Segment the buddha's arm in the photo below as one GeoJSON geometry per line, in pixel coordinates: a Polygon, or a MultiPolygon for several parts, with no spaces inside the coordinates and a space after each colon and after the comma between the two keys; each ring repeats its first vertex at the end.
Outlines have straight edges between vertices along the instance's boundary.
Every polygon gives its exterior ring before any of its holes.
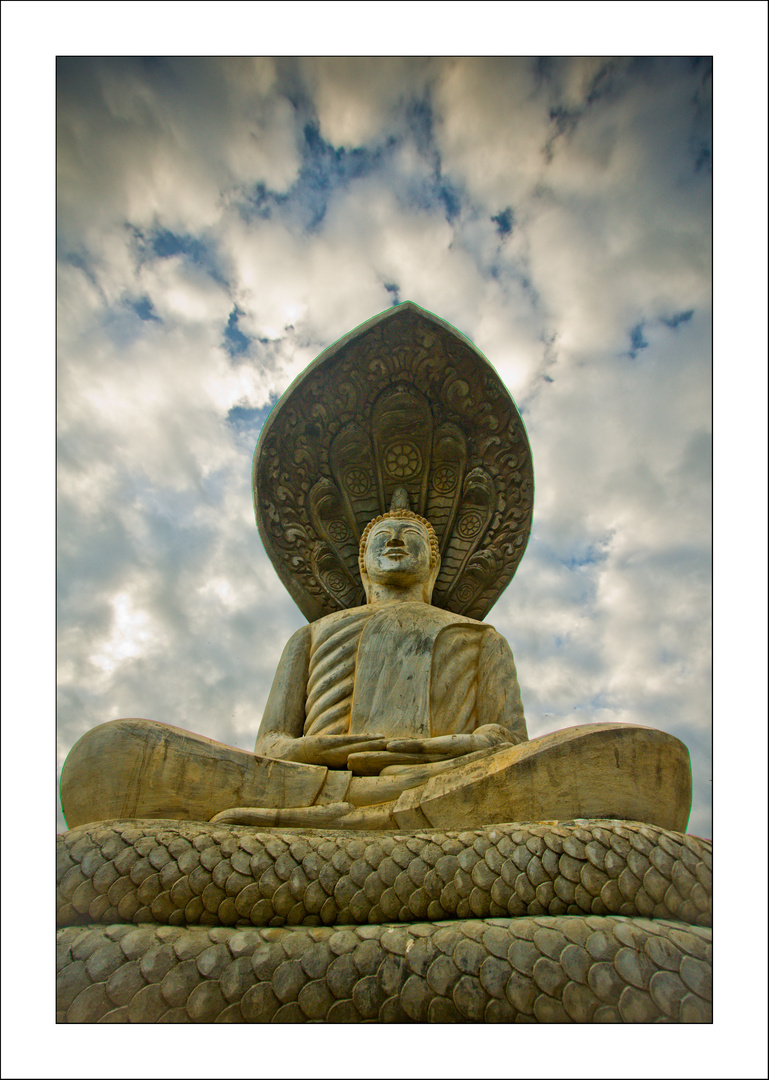
{"type": "Polygon", "coordinates": [[[484,636],[479,667],[478,703],[479,711],[479,726],[498,725],[505,730],[511,743],[517,744],[528,740],[526,725],[515,664],[511,648],[506,640],[495,630],[491,630],[484,636]]]}
{"type": "Polygon", "coordinates": [[[284,648],[273,682],[257,736],[255,752],[269,757],[286,758],[285,751],[290,750],[293,742],[302,737],[305,714],[305,700],[309,663],[311,632],[309,624],[293,634],[284,648]]]}
{"type": "Polygon", "coordinates": [[[311,640],[311,627],[307,626],[297,631],[289,640],[282,654],[259,729],[255,747],[255,753],[268,757],[335,768],[345,768],[349,754],[366,750],[384,750],[385,740],[379,735],[328,735],[304,736],[305,702],[308,677],[311,640]]]}

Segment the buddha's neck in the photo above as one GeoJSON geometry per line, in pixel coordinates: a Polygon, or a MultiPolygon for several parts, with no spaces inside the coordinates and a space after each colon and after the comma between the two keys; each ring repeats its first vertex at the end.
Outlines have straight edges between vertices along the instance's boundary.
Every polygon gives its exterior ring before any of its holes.
{"type": "Polygon", "coordinates": [[[413,602],[429,603],[430,599],[427,589],[424,584],[418,582],[408,586],[400,587],[384,584],[371,584],[367,597],[367,604],[380,606],[413,602]]]}

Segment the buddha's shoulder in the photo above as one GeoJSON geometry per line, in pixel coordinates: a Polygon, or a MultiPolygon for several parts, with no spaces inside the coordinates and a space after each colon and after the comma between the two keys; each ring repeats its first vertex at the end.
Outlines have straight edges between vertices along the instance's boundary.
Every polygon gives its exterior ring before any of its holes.
{"type": "Polygon", "coordinates": [[[388,605],[364,605],[338,611],[322,617],[311,624],[313,632],[323,631],[348,622],[362,622],[376,615],[393,615],[400,618],[405,616],[410,620],[441,625],[441,626],[466,625],[488,630],[494,630],[487,624],[433,605],[415,601],[410,601],[402,604],[388,605]]]}
{"type": "Polygon", "coordinates": [[[439,612],[444,619],[447,625],[465,625],[488,630],[494,629],[490,625],[484,622],[462,615],[442,609],[434,608],[432,609],[439,612]]]}
{"type": "Polygon", "coordinates": [[[369,616],[372,614],[372,609],[366,605],[343,609],[321,617],[310,624],[313,627],[321,627],[333,625],[337,623],[369,616]]]}
{"type": "Polygon", "coordinates": [[[358,623],[362,625],[373,613],[370,607],[363,605],[331,613],[316,620],[303,629],[316,641],[320,638],[326,638],[329,634],[333,634],[337,628],[348,627],[358,623]]]}

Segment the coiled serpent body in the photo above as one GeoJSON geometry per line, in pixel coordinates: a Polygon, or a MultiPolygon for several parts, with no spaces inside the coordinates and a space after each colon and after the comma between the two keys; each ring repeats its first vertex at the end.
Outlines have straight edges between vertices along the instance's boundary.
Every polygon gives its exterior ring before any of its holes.
{"type": "Polygon", "coordinates": [[[289,1021],[499,1022],[710,1021],[712,850],[710,842],[639,823],[605,820],[495,825],[464,832],[346,833],[256,830],[252,827],[155,820],[102,822],[74,829],[59,838],[57,910],[59,929],[58,1019],[69,1022],[271,1022],[289,1021]]]}

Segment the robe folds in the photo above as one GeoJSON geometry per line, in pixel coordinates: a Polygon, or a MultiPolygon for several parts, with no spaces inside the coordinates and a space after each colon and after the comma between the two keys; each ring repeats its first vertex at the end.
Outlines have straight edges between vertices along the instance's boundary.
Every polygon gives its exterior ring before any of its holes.
{"type": "MultiPolygon", "coordinates": [[[[292,680],[305,679],[303,716],[284,717],[282,722],[273,714],[267,726],[295,737],[328,734],[380,734],[388,738],[426,737],[470,732],[485,724],[500,724],[510,732],[512,742],[525,742],[527,735],[513,655],[506,641],[490,626],[421,602],[380,606],[363,606],[327,616],[298,631],[287,645],[281,665],[292,680]]],[[[297,686],[290,695],[296,702],[297,686]]]]}

